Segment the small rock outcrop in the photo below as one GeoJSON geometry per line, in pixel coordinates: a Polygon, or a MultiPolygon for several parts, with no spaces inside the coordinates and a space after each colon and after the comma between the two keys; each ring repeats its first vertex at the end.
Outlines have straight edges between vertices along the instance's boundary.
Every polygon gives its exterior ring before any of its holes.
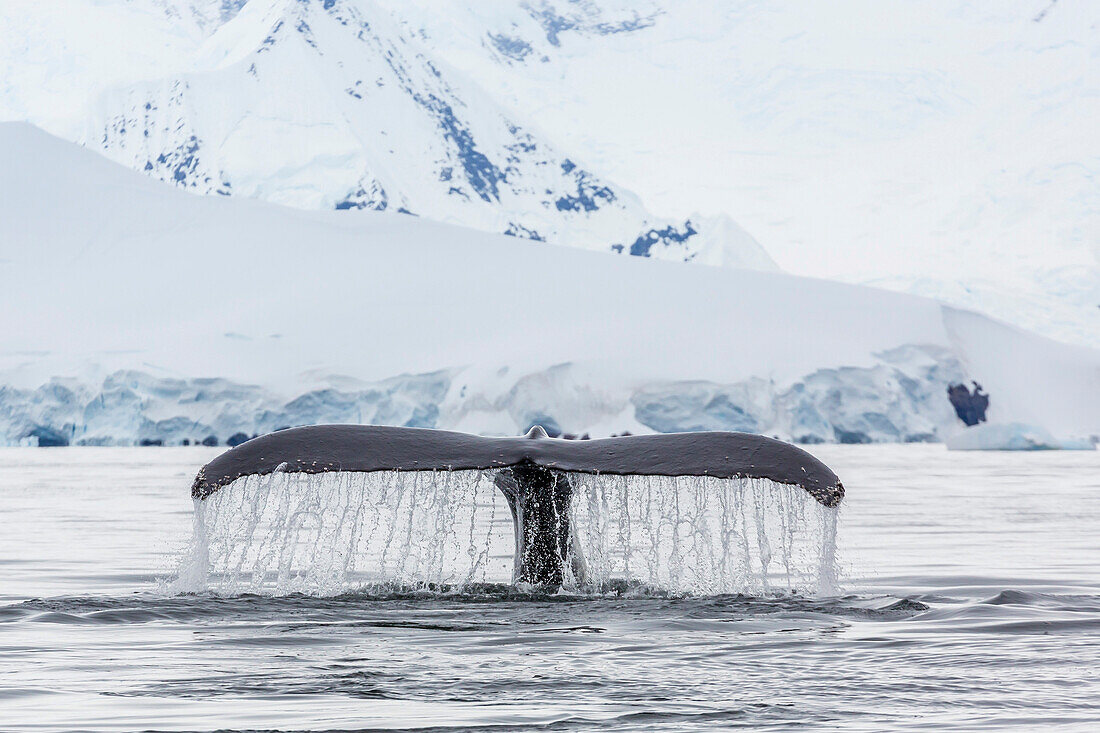
{"type": "Polygon", "coordinates": [[[989,404],[989,395],[984,393],[980,384],[975,381],[971,383],[974,387],[973,393],[963,384],[950,384],[947,390],[948,397],[958,417],[968,426],[974,426],[986,421],[986,414],[989,404]]]}

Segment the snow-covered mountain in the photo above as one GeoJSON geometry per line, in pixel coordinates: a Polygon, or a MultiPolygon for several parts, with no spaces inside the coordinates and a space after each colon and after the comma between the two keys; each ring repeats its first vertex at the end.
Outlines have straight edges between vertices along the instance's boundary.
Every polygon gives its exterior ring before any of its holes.
{"type": "Polygon", "coordinates": [[[495,0],[460,5],[442,0],[379,0],[428,47],[494,91],[497,98],[538,118],[542,126],[614,179],[628,183],[652,209],[670,217],[695,210],[730,212],[763,243],[782,268],[793,273],[872,284],[934,297],[980,310],[1064,340],[1100,346],[1100,141],[1094,129],[1100,116],[1100,4],[1067,0],[1009,0],[997,3],[942,0],[905,4],[853,0],[784,2],[495,0]]]}
{"type": "Polygon", "coordinates": [[[507,112],[487,93],[426,48],[371,0],[300,2],[296,0],[252,0],[240,8],[237,2],[199,15],[203,27],[217,26],[196,54],[191,71],[106,91],[92,107],[83,141],[117,161],[200,194],[236,194],[301,208],[392,210],[541,241],[662,258],[769,269],[775,265],[760,246],[727,217],[660,219],[650,216],[634,194],[609,182],[557,147],[522,115],[507,112]]]}
{"type": "Polygon", "coordinates": [[[1040,426],[1057,437],[1086,437],[1100,433],[1100,353],[1053,342],[932,300],[867,288],[773,273],[699,267],[548,246],[387,212],[297,210],[242,198],[193,196],[20,123],[0,125],[0,327],[0,443],[41,442],[121,443],[218,439],[313,422],[381,422],[513,434],[535,423],[573,434],[704,429],[750,430],[805,441],[941,440],[958,428],[946,395],[947,384],[977,378],[991,395],[990,421],[1040,426]]]}
{"type": "Polygon", "coordinates": [[[740,226],[693,213],[734,214],[787,271],[919,293],[980,310],[1063,340],[1100,346],[1099,137],[1092,133],[1100,98],[1096,40],[1100,9],[1095,3],[1015,0],[994,5],[945,0],[903,6],[859,1],[770,3],[705,0],[311,0],[69,0],[64,3],[9,0],[0,5],[0,119],[27,120],[193,190],[231,192],[304,207],[385,206],[481,229],[539,236],[551,241],[741,266],[770,267],[770,260],[740,226]]]}

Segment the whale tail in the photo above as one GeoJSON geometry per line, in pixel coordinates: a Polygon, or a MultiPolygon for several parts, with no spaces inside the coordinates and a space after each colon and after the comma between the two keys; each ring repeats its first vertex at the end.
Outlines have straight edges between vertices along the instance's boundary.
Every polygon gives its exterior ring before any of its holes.
{"type": "Polygon", "coordinates": [[[439,430],[374,426],[331,425],[290,429],[255,438],[220,455],[200,470],[192,486],[192,497],[203,501],[238,479],[279,472],[309,474],[336,472],[422,472],[493,470],[493,483],[507,501],[512,516],[515,547],[513,582],[549,587],[583,583],[588,575],[573,510],[578,478],[585,475],[674,477],[693,476],[715,479],[762,479],[799,488],[824,507],[836,507],[845,493],[837,476],[812,455],[792,445],[758,435],[716,432],[631,436],[583,441],[552,439],[538,426],[520,438],[489,438],[439,430]]]}

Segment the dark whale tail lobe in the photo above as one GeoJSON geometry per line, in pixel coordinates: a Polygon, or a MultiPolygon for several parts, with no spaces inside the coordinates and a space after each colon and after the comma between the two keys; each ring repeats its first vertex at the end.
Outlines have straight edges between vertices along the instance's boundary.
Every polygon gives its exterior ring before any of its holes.
{"type": "Polygon", "coordinates": [[[585,580],[585,562],[579,547],[572,507],[577,474],[680,477],[693,476],[723,479],[763,479],[801,488],[823,507],[836,507],[845,493],[837,476],[817,459],[795,446],[758,435],[718,432],[645,435],[583,441],[552,439],[538,426],[520,438],[490,438],[430,429],[345,425],[331,425],[290,429],[255,438],[220,455],[200,470],[192,486],[192,496],[202,501],[239,478],[282,471],[290,473],[459,471],[497,469],[493,482],[505,497],[512,514],[515,540],[514,582],[554,587],[585,580]]]}

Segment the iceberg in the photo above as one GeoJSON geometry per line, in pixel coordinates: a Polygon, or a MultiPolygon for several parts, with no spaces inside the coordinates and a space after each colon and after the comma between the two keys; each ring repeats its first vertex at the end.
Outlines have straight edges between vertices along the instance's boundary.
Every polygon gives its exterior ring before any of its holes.
{"type": "Polygon", "coordinates": [[[945,442],[949,450],[967,451],[984,450],[1011,451],[1055,450],[1095,450],[1096,446],[1092,440],[1087,438],[1057,438],[1040,426],[1016,422],[995,424],[984,424],[966,429],[949,437],[945,442]]]}
{"type": "Polygon", "coordinates": [[[788,441],[865,443],[944,440],[957,423],[946,388],[977,379],[990,397],[989,421],[1037,425],[1054,435],[1100,435],[1100,352],[1056,342],[932,299],[778,273],[717,268],[557,247],[386,212],[307,212],[248,199],[192,196],[23,124],[0,124],[0,334],[0,444],[157,444],[227,441],[295,426],[330,422],[434,427],[478,434],[516,435],[536,424],[574,436],[695,430],[750,431],[788,441]]]}

